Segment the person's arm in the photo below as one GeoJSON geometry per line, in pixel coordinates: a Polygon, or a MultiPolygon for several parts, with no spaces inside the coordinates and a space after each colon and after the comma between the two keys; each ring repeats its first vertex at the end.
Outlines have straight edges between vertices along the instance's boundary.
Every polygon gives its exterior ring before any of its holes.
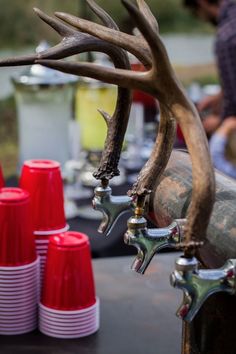
{"type": "Polygon", "coordinates": [[[236,116],[236,38],[228,38],[223,40],[219,40],[216,47],[217,61],[223,92],[223,105],[222,118],[225,119],[231,116],[236,116]]]}
{"type": "Polygon", "coordinates": [[[209,135],[213,134],[220,125],[222,121],[221,116],[222,109],[223,93],[221,89],[218,94],[204,97],[197,105],[197,109],[198,109],[204,128],[207,134],[209,135]]]}
{"type": "Polygon", "coordinates": [[[210,151],[214,166],[219,170],[231,177],[236,179],[236,166],[229,161],[225,158],[225,149],[228,139],[229,136],[232,131],[236,131],[236,116],[234,117],[230,117],[224,121],[220,128],[213,135],[210,140],[209,147],[210,147],[210,151]]]}
{"type": "Polygon", "coordinates": [[[213,114],[218,115],[220,115],[222,107],[223,93],[221,89],[220,92],[214,95],[204,97],[197,105],[197,108],[200,113],[205,111],[209,111],[213,114]]]}

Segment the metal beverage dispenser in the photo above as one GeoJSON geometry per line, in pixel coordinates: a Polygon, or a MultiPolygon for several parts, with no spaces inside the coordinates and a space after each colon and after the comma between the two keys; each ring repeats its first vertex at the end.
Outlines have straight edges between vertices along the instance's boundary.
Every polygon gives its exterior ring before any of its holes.
{"type": "MultiPolygon", "coordinates": [[[[19,167],[26,159],[40,158],[57,160],[63,166],[70,157],[69,124],[72,117],[72,105],[74,94],[74,85],[79,79],[73,75],[63,74],[54,70],[45,68],[37,63],[21,73],[21,75],[13,77],[12,81],[15,89],[15,97],[17,106],[19,146],[19,167]]],[[[37,47],[36,52],[40,52],[49,48],[47,42],[43,42],[37,47]]]]}

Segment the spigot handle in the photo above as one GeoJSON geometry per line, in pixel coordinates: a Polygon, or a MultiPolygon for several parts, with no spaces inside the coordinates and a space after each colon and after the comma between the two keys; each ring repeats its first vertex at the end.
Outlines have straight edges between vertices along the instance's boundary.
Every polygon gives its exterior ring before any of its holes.
{"type": "Polygon", "coordinates": [[[182,238],[182,226],[180,227],[178,223],[175,221],[167,228],[148,229],[146,219],[142,217],[141,218],[131,217],[128,222],[128,229],[124,236],[124,240],[126,244],[134,246],[138,251],[137,255],[131,267],[134,270],[139,273],[144,274],[155,253],[164,248],[171,248],[175,247],[181,242],[182,238]]]}
{"type": "Polygon", "coordinates": [[[122,196],[112,196],[111,188],[108,185],[104,187],[100,186],[96,187],[94,197],[92,203],[94,210],[98,210],[102,213],[103,217],[101,222],[98,228],[98,232],[106,235],[107,236],[110,234],[116,222],[120,216],[124,213],[129,211],[132,207],[132,198],[126,195],[122,196]]]}
{"type": "Polygon", "coordinates": [[[217,292],[226,292],[230,294],[236,294],[236,259],[229,259],[222,268],[206,270],[198,270],[198,261],[194,258],[188,259],[184,257],[180,257],[176,262],[176,270],[170,275],[170,281],[172,286],[183,290],[183,300],[181,305],[177,311],[176,315],[186,322],[191,322],[198,312],[201,307],[208,297],[217,292]]]}

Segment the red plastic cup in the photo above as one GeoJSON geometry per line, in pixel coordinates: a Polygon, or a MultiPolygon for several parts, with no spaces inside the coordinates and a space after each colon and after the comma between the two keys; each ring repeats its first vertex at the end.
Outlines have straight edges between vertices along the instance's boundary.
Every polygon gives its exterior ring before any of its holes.
{"type": "MultiPolygon", "coordinates": [[[[152,96],[148,94],[138,90],[134,90],[133,93],[133,102],[140,103],[147,107],[156,107],[156,101],[152,96]]],[[[131,68],[133,71],[142,72],[146,71],[146,70],[142,63],[138,62],[134,63],[131,63],[131,68]]]]}
{"type": "Polygon", "coordinates": [[[60,168],[60,164],[58,162],[50,160],[29,160],[24,163],[21,174],[20,183],[21,187],[29,192],[32,200],[33,218],[34,231],[43,231],[60,230],[65,228],[66,224],[64,208],[63,186],[60,168]]]}
{"type": "Polygon", "coordinates": [[[31,209],[29,193],[28,192],[18,188],[1,188],[0,191],[0,267],[9,266],[15,267],[25,265],[34,262],[36,259],[35,241],[33,233],[31,209]]]}
{"type": "Polygon", "coordinates": [[[47,261],[45,270],[41,301],[43,305],[49,308],[60,310],[81,310],[94,305],[96,301],[95,290],[92,266],[89,240],[87,236],[84,234],[76,232],[67,232],[63,234],[51,237],[49,243],[47,261]]]}
{"type": "Polygon", "coordinates": [[[3,188],[5,185],[4,179],[1,166],[0,164],[0,188],[3,188]]]}

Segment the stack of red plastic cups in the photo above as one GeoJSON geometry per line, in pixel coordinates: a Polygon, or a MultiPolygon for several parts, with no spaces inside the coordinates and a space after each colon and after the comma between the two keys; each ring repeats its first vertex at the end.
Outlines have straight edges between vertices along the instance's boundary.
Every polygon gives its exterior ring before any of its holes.
{"type": "Polygon", "coordinates": [[[89,241],[87,236],[83,234],[75,232],[67,232],[62,235],[52,236],[49,243],[48,254],[42,291],[41,302],[39,306],[39,328],[41,332],[49,336],[60,338],[77,338],[87,336],[96,332],[99,327],[99,300],[96,298],[89,241]]]}
{"type": "Polygon", "coordinates": [[[37,328],[37,312],[39,296],[39,261],[36,254],[35,247],[35,242],[32,225],[29,193],[18,188],[1,188],[0,191],[0,335],[13,335],[26,333],[32,331],[37,328]]]}
{"type": "Polygon", "coordinates": [[[66,223],[64,209],[63,185],[60,168],[60,164],[58,162],[50,160],[29,160],[24,163],[22,170],[20,181],[20,187],[26,190],[30,193],[32,205],[34,234],[36,238],[36,247],[37,253],[40,257],[40,270],[41,282],[43,279],[44,271],[46,260],[49,238],[52,235],[59,234],[68,230],[68,226],[66,223]]]}
{"type": "Polygon", "coordinates": [[[4,187],[5,185],[4,179],[1,166],[0,164],[0,188],[4,187]]]}

